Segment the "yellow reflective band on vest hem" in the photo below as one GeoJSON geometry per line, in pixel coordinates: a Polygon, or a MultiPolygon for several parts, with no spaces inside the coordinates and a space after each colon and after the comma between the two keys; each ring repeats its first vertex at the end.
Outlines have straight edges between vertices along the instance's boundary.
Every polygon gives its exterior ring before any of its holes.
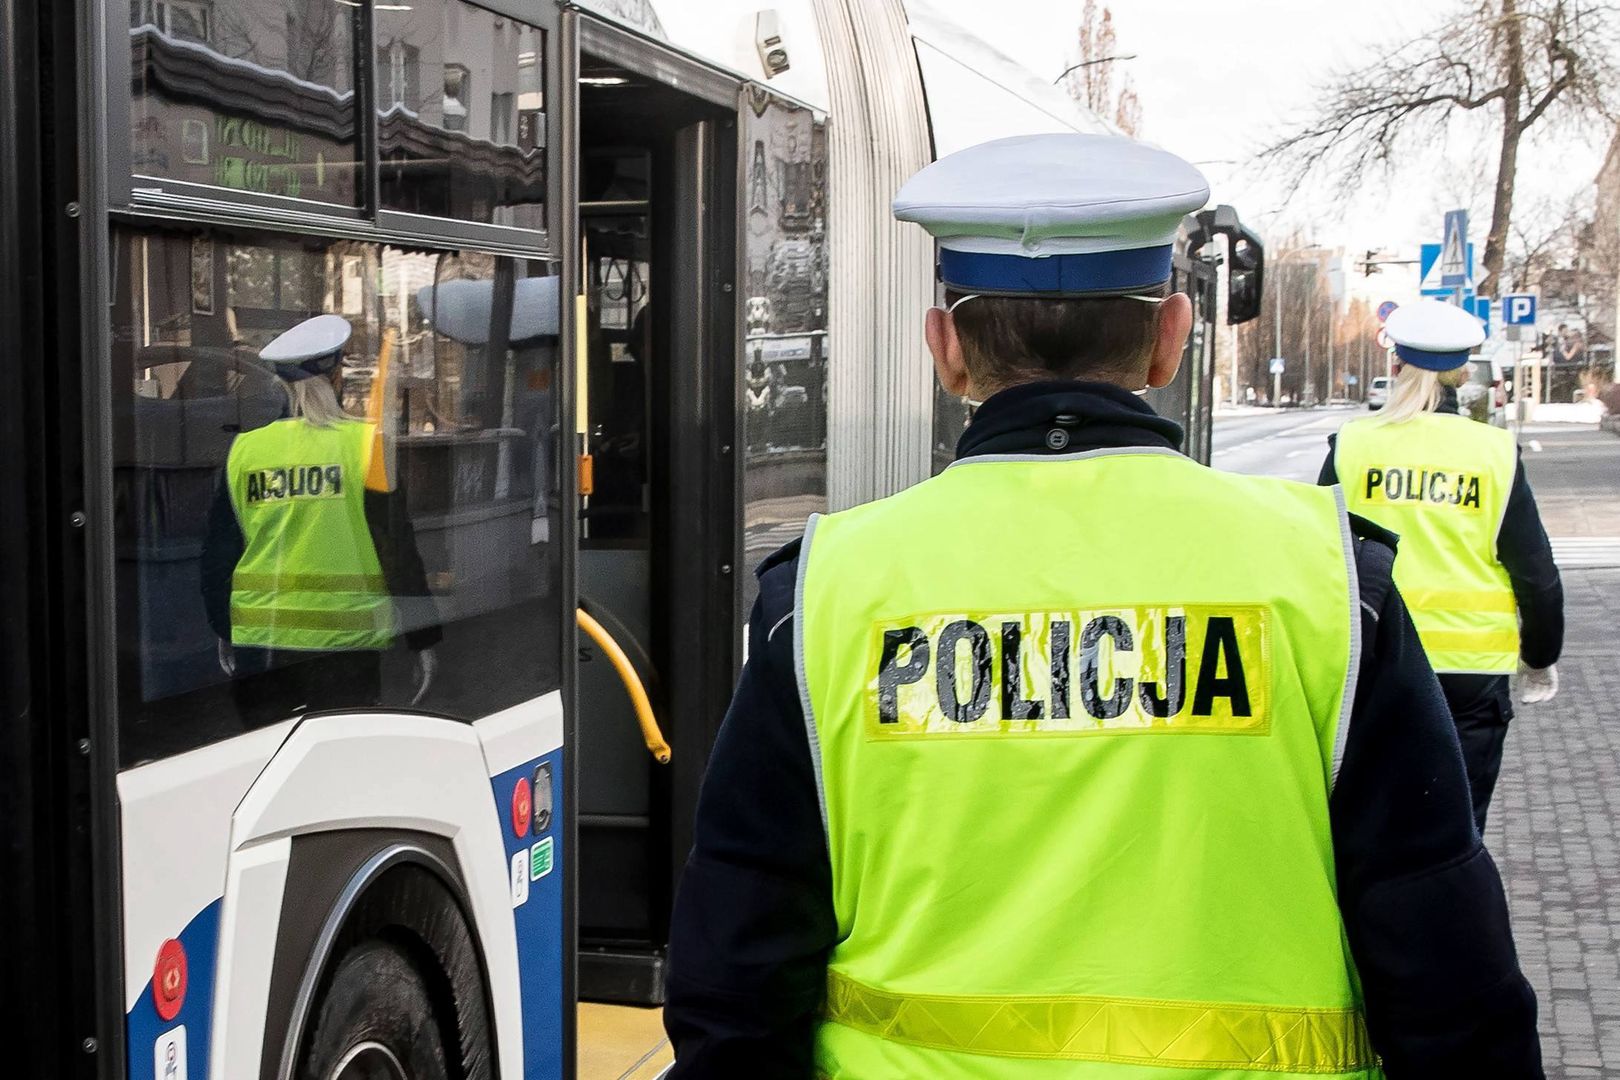
{"type": "Polygon", "coordinates": [[[1516,656],[1519,643],[1517,631],[1428,630],[1420,636],[1426,649],[1437,651],[1446,650],[1470,652],[1511,653],[1516,656]]]}
{"type": "Polygon", "coordinates": [[[388,590],[382,574],[263,573],[239,572],[232,575],[233,590],[244,592],[304,591],[325,593],[348,592],[383,594],[388,590]]]}
{"type": "Polygon", "coordinates": [[[352,609],[299,609],[283,607],[267,608],[248,607],[232,604],[231,615],[233,625],[241,627],[268,627],[301,630],[324,630],[342,632],[367,632],[388,629],[388,609],[375,607],[352,609]]]}
{"type": "Polygon", "coordinates": [[[931,1048],[1003,1057],[1091,1061],[1192,1069],[1237,1069],[1298,1074],[1339,1074],[1371,1069],[1377,1062],[1358,1009],[1305,1008],[1088,996],[992,996],[904,994],[879,990],[829,970],[825,1016],[829,1021],[890,1040],[931,1048]]]}
{"type": "Polygon", "coordinates": [[[1517,608],[1514,596],[1510,593],[1456,591],[1418,589],[1401,593],[1410,610],[1481,612],[1516,614],[1517,608]]]}

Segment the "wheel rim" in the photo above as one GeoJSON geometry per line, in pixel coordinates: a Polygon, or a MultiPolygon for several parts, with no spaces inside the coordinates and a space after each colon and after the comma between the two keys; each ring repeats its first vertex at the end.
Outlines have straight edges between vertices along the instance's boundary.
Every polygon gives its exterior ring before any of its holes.
{"type": "Polygon", "coordinates": [[[369,1041],[357,1045],[348,1050],[332,1069],[329,1080],[411,1080],[396,1055],[381,1043],[369,1041]]]}

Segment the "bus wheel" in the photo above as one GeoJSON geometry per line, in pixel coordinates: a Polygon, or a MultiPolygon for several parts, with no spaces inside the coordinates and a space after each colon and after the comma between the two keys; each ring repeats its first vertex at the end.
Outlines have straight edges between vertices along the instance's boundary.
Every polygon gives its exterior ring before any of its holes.
{"type": "Polygon", "coordinates": [[[450,1077],[440,1026],[426,982],[403,950],[388,942],[374,938],[357,943],[338,963],[316,1017],[313,1035],[300,1073],[300,1080],[446,1080],[450,1077]]]}

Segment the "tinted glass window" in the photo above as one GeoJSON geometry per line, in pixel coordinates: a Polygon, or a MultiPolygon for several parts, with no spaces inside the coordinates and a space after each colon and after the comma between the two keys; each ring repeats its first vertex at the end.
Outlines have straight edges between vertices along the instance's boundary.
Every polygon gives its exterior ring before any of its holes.
{"type": "Polygon", "coordinates": [[[421,0],[410,5],[379,6],[374,16],[382,206],[386,209],[531,229],[544,228],[545,168],[544,33],[539,29],[458,0],[421,0]]]}
{"type": "Polygon", "coordinates": [[[139,187],[160,186],[165,179],[347,206],[357,205],[359,168],[354,44],[358,35],[359,6],[327,0],[129,0],[132,71],[130,131],[132,167],[139,187]]]}
{"type": "Polygon", "coordinates": [[[313,709],[409,705],[473,719],[558,687],[562,644],[557,479],[561,434],[552,387],[557,359],[558,281],[550,264],[477,253],[420,251],[368,243],[233,232],[115,231],[114,384],[118,618],[124,764],[182,750],[313,709]],[[281,334],[320,314],[349,334],[334,372],[290,380],[259,354],[281,334]]]}

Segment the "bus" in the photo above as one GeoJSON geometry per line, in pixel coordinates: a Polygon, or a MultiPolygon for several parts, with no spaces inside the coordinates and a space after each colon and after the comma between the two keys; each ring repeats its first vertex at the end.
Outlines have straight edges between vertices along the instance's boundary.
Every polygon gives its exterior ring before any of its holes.
{"type": "MultiPolygon", "coordinates": [[[[5,707],[0,743],[0,910],[13,933],[0,993],[17,1032],[8,1064],[15,1075],[176,1080],[573,1076],[575,1001],[660,1002],[670,901],[687,850],[702,767],[747,647],[754,563],[801,531],[805,516],[895,491],[943,467],[968,412],[935,390],[916,324],[938,292],[928,238],[888,220],[887,195],[929,159],[992,135],[1108,126],[920,3],[802,0],[762,12],[739,2],[488,0],[0,0],[0,321],[5,707]],[[348,324],[336,399],[370,440],[352,543],[377,553],[378,572],[324,574],[318,556],[270,574],[320,648],[251,647],[241,529],[227,466],[238,439],[292,418],[291,397],[262,354],[280,335],[322,315],[348,324]],[[387,587],[389,647],[339,647],[321,590],[387,587]]],[[[1264,246],[1223,206],[1188,219],[1175,264],[1199,311],[1184,380],[1157,399],[1205,459],[1217,311],[1242,322],[1258,293],[1264,246]]]]}

